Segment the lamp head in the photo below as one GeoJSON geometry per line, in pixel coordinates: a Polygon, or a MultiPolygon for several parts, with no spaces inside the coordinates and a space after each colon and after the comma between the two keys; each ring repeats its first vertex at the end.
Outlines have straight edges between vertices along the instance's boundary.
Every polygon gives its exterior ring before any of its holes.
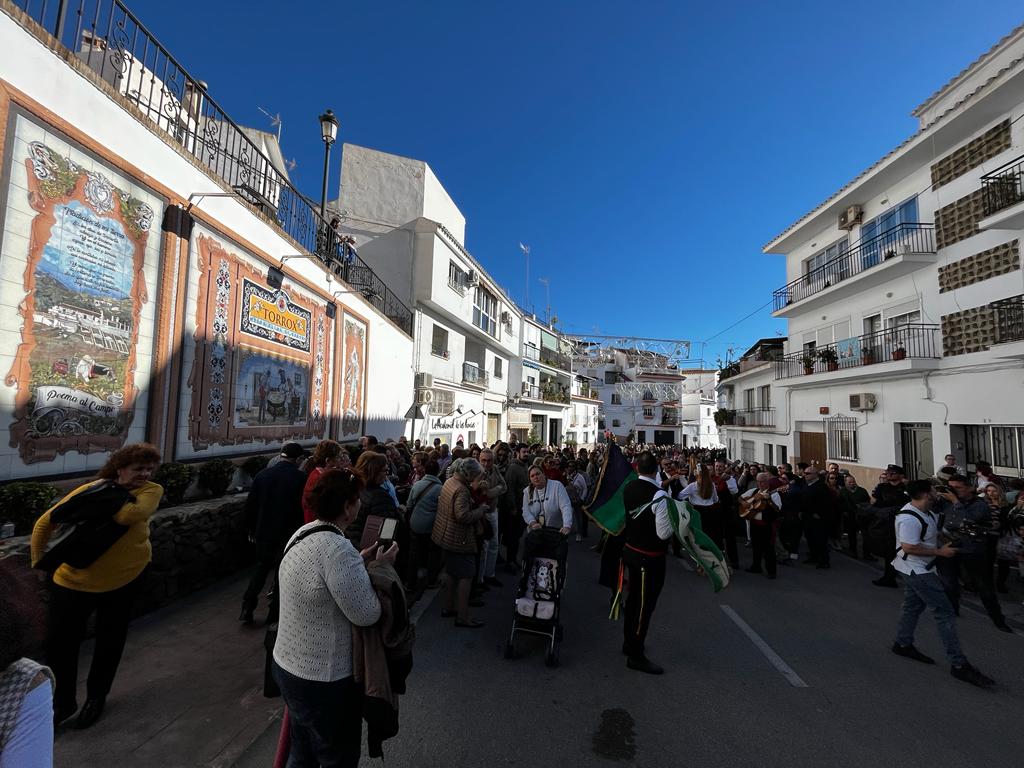
{"type": "Polygon", "coordinates": [[[336,140],[339,127],[339,122],[331,109],[328,109],[324,114],[320,115],[319,120],[321,127],[322,140],[328,145],[333,144],[336,140]]]}

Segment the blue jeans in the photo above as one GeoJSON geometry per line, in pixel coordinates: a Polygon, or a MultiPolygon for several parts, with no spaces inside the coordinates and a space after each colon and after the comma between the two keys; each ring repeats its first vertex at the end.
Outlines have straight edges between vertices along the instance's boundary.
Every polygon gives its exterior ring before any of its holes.
{"type": "Polygon", "coordinates": [[[931,609],[949,662],[954,666],[961,666],[966,660],[962,652],[957,632],[953,607],[937,574],[932,572],[922,574],[902,575],[904,586],[904,598],[901,617],[898,625],[896,641],[900,646],[909,646],[914,644],[914,633],[919,617],[927,607],[931,609]]]}
{"type": "Polygon", "coordinates": [[[272,671],[289,711],[291,740],[287,768],[357,768],[360,758],[362,739],[362,692],[351,676],[337,681],[329,682],[310,681],[293,675],[280,667],[275,660],[272,671]]]}

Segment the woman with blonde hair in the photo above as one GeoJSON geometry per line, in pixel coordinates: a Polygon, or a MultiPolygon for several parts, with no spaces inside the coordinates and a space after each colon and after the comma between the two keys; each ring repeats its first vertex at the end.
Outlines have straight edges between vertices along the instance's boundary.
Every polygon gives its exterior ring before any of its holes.
{"type": "Polygon", "coordinates": [[[699,514],[704,533],[708,535],[720,550],[724,551],[725,543],[725,529],[726,519],[708,465],[700,462],[696,467],[696,479],[684,487],[675,497],[678,501],[688,501],[699,514]]]}
{"type": "Polygon", "coordinates": [[[79,651],[90,615],[96,613],[94,650],[87,685],[87,697],[76,721],[76,728],[88,728],[100,718],[125,646],[132,606],[143,581],[142,576],[152,557],[149,522],[163,495],[163,487],[149,480],[159,465],[160,453],[153,445],[142,443],[126,446],[112,453],[94,480],[75,489],[39,518],[32,531],[31,546],[33,566],[41,563],[55,528],[73,508],[77,517],[86,512],[101,517],[109,508],[119,537],[88,564],[82,560],[82,554],[68,554],[75,563],[63,562],[54,571],[50,587],[50,625],[46,651],[47,663],[55,676],[54,724],[70,718],[78,708],[76,697],[79,651]]]}

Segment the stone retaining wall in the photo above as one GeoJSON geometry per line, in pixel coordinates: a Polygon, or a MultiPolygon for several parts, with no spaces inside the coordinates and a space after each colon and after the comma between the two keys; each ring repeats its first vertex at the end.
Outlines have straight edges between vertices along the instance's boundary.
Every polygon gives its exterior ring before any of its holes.
{"type": "MultiPolygon", "coordinates": [[[[144,613],[183,597],[243,568],[253,560],[254,549],[248,544],[244,521],[245,493],[200,501],[159,510],[150,521],[153,559],[147,575],[138,612],[144,613]]],[[[28,568],[29,537],[18,537],[0,545],[0,556],[14,556],[28,568]]]]}

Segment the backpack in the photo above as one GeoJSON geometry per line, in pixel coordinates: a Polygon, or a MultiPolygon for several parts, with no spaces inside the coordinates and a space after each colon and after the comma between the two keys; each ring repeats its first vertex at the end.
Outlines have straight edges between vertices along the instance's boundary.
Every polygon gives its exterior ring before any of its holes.
{"type": "MultiPolygon", "coordinates": [[[[895,524],[899,516],[904,515],[908,515],[913,517],[918,521],[921,526],[921,532],[920,537],[922,541],[925,539],[928,528],[928,521],[916,511],[901,509],[893,517],[893,522],[894,528],[893,532],[895,540],[895,524]]],[[[896,540],[895,556],[906,560],[908,556],[896,540]]],[[[930,570],[934,567],[935,561],[933,560],[926,566],[926,570],[930,570]]]]}

